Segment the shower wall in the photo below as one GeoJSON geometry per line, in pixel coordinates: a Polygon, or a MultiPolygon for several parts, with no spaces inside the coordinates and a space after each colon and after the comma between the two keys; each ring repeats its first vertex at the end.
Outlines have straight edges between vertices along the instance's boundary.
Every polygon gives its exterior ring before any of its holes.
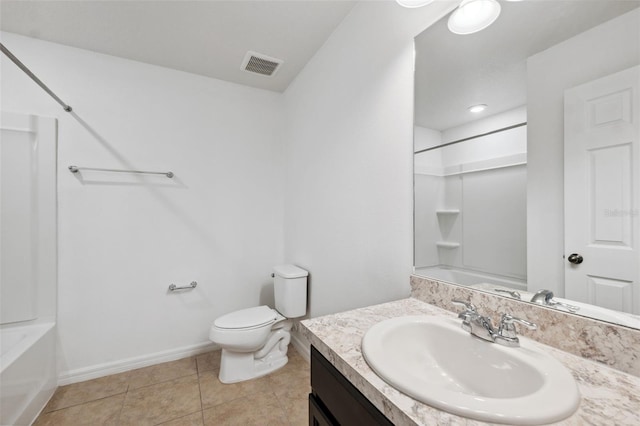
{"type": "Polygon", "coordinates": [[[33,320],[55,321],[57,268],[56,257],[56,120],[51,118],[2,112],[0,120],[0,325],[33,320]]]}
{"type": "MultiPolygon", "coordinates": [[[[526,279],[526,126],[508,130],[415,155],[415,267],[423,267],[439,265],[495,274],[520,279],[526,279]]],[[[443,132],[437,142],[433,132],[426,129],[416,129],[416,147],[428,147],[449,141],[467,137],[526,121],[526,111],[522,108],[443,132]]]]}
{"type": "Polygon", "coordinates": [[[281,144],[283,108],[281,95],[200,76],[2,32],[3,43],[75,110],[70,115],[11,63],[2,57],[2,109],[56,117],[59,121],[58,183],[59,197],[59,299],[58,322],[61,371],[60,384],[64,384],[189,355],[209,349],[208,330],[215,317],[240,308],[272,303],[271,266],[283,262],[283,152],[281,144]],[[84,172],[75,175],[66,170],[69,165],[123,169],[172,170],[176,178],[84,172]],[[168,293],[169,284],[184,285],[197,280],[197,289],[178,293],[168,293]]]}
{"type": "Polygon", "coordinates": [[[57,299],[56,180],[57,125],[56,119],[33,115],[9,113],[3,111],[0,115],[0,316],[0,341],[2,348],[0,359],[0,425],[30,425],[55,391],[58,377],[56,363],[56,331],[55,324],[57,299]]]}
{"type": "Polygon", "coordinates": [[[36,134],[28,131],[22,131],[6,128],[4,116],[2,124],[0,150],[0,309],[0,324],[36,319],[36,305],[35,264],[36,230],[34,226],[33,215],[37,207],[34,195],[37,169],[34,164],[36,134]]]}

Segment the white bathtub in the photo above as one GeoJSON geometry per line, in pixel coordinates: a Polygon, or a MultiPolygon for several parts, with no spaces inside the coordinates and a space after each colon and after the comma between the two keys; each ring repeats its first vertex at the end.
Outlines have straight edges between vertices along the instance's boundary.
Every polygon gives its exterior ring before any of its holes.
{"type": "Polygon", "coordinates": [[[0,330],[0,425],[30,425],[35,419],[55,391],[57,384],[57,378],[55,348],[55,322],[29,325],[4,325],[0,330]]]}
{"type": "Polygon", "coordinates": [[[461,269],[457,269],[441,266],[436,266],[432,267],[421,267],[415,269],[415,274],[424,277],[466,286],[475,286],[479,284],[489,284],[501,287],[506,287],[520,291],[527,291],[527,283],[523,280],[513,279],[490,274],[461,269]]]}

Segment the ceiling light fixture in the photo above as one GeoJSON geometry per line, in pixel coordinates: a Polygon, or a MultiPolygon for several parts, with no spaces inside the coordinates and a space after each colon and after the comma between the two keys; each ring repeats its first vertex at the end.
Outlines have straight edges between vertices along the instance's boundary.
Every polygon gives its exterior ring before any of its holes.
{"type": "Polygon", "coordinates": [[[396,0],[397,3],[402,6],[408,8],[417,8],[425,6],[433,1],[434,0],[396,0]]]}
{"type": "Polygon", "coordinates": [[[448,27],[451,32],[462,35],[471,34],[483,30],[493,23],[498,17],[501,11],[501,7],[497,0],[463,0],[455,11],[451,15],[448,21],[448,27]]]}
{"type": "Polygon", "coordinates": [[[475,105],[468,108],[469,111],[473,113],[479,113],[483,111],[487,108],[487,105],[485,104],[477,104],[479,105],[475,105]]]}

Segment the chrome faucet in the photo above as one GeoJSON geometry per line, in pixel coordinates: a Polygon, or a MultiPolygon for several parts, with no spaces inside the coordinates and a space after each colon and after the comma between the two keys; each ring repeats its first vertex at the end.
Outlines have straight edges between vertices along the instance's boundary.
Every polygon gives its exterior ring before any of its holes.
{"type": "Polygon", "coordinates": [[[493,334],[494,330],[492,323],[491,318],[480,315],[477,311],[477,308],[472,303],[458,300],[452,300],[452,304],[462,306],[466,309],[458,314],[458,318],[463,320],[461,327],[466,331],[470,332],[471,334],[484,340],[494,342],[493,334]]]}
{"type": "Polygon", "coordinates": [[[528,321],[514,317],[509,314],[503,314],[498,329],[493,326],[491,318],[479,314],[476,307],[472,303],[459,300],[452,300],[453,304],[462,306],[466,309],[458,314],[458,318],[463,320],[460,328],[483,340],[499,344],[510,347],[519,347],[519,342],[514,323],[517,322],[526,326],[531,329],[537,329],[537,325],[528,321]]]}
{"type": "Polygon", "coordinates": [[[551,300],[554,296],[553,292],[549,290],[543,289],[542,289],[535,293],[531,300],[531,302],[543,305],[548,305],[551,300]]]}
{"type": "Polygon", "coordinates": [[[531,302],[542,305],[547,306],[553,307],[557,309],[559,308],[563,308],[572,313],[574,313],[580,309],[578,306],[571,305],[554,300],[554,294],[551,290],[542,289],[535,293],[531,300],[531,302]]]}

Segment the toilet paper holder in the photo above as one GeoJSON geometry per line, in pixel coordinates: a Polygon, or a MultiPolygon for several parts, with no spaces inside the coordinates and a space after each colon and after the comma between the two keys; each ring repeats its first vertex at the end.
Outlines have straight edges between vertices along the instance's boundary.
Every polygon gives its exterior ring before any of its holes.
{"type": "Polygon", "coordinates": [[[175,284],[171,284],[168,288],[169,291],[171,292],[179,290],[187,290],[196,288],[197,284],[197,282],[196,281],[192,281],[188,286],[177,287],[175,284]]]}

